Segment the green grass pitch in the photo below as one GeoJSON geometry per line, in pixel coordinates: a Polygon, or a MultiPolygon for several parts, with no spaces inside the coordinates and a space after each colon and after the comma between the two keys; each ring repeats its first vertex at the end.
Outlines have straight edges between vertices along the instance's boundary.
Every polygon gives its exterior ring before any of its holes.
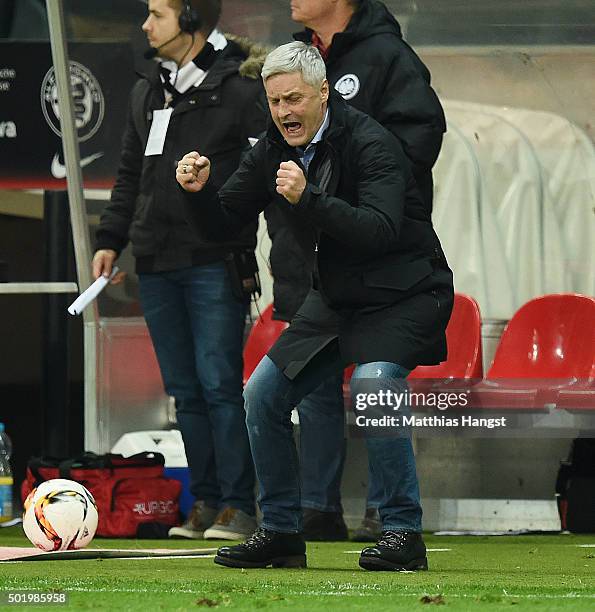
{"type": "MultiPolygon", "coordinates": [[[[6,563],[0,564],[0,591],[27,590],[68,592],[68,610],[89,609],[122,610],[198,610],[208,608],[236,610],[277,609],[317,611],[352,610],[419,610],[439,608],[445,610],[595,610],[595,535],[562,535],[487,537],[451,537],[426,535],[428,549],[449,549],[428,552],[430,571],[415,573],[365,572],[358,567],[357,543],[308,543],[308,570],[237,570],[216,566],[211,558],[191,559],[118,559],[6,563]]],[[[95,539],[91,548],[191,548],[216,546],[221,543],[153,540],[113,540],[95,539]]],[[[29,546],[19,527],[0,529],[0,546],[29,546]]],[[[5,608],[38,610],[42,606],[29,607],[13,605],[5,608]]]]}

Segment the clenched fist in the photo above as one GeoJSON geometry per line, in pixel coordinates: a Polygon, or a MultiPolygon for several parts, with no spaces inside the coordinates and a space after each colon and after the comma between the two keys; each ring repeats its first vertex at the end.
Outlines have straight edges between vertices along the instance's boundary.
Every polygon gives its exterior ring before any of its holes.
{"type": "Polygon", "coordinates": [[[287,201],[294,205],[298,203],[305,189],[307,182],[303,172],[299,166],[292,160],[287,162],[281,162],[277,172],[276,185],[276,191],[287,199],[287,201]]]}
{"type": "Polygon", "coordinates": [[[176,179],[183,189],[189,192],[195,193],[201,191],[207,182],[210,175],[210,163],[209,159],[200,155],[198,152],[194,151],[185,155],[178,163],[176,170],[176,179]]]}

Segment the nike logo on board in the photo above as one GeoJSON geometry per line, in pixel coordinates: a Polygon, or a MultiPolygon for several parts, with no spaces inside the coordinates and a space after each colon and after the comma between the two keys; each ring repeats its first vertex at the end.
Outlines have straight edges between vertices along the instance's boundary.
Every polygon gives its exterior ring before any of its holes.
{"type": "MultiPolygon", "coordinates": [[[[53,177],[57,179],[61,179],[66,178],[66,169],[65,165],[60,162],[59,157],[57,152],[53,157],[50,170],[53,177]]],[[[86,157],[80,159],[80,164],[81,168],[85,167],[97,159],[103,156],[105,154],[103,152],[99,152],[86,157]]]]}

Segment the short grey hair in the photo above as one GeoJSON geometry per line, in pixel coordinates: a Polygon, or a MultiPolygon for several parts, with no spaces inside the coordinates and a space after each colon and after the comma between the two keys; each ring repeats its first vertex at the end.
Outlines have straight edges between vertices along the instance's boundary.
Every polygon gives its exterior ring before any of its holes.
{"type": "Polygon", "coordinates": [[[300,72],[305,83],[310,85],[315,88],[319,88],[326,78],[326,68],[323,60],[317,48],[299,41],[289,43],[285,44],[275,49],[267,55],[261,73],[264,83],[270,77],[279,74],[286,74],[300,72]]]}

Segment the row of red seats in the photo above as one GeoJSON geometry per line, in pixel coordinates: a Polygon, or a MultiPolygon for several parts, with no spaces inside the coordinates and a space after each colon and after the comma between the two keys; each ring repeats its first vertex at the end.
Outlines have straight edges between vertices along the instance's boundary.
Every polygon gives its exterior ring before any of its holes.
{"type": "MultiPolygon", "coordinates": [[[[483,408],[540,410],[554,404],[560,408],[579,410],[595,410],[595,298],[574,294],[553,294],[535,298],[521,307],[506,326],[487,374],[483,379],[481,340],[481,317],[477,302],[469,296],[456,293],[452,316],[446,331],[448,348],[448,360],[436,366],[419,366],[409,376],[412,386],[423,386],[422,380],[469,379],[471,394],[470,405],[483,408]]],[[[248,379],[255,367],[286,327],[286,323],[272,320],[272,306],[268,306],[252,328],[244,352],[244,383],[248,379]]],[[[346,370],[346,385],[353,370],[353,366],[346,370]]]]}

